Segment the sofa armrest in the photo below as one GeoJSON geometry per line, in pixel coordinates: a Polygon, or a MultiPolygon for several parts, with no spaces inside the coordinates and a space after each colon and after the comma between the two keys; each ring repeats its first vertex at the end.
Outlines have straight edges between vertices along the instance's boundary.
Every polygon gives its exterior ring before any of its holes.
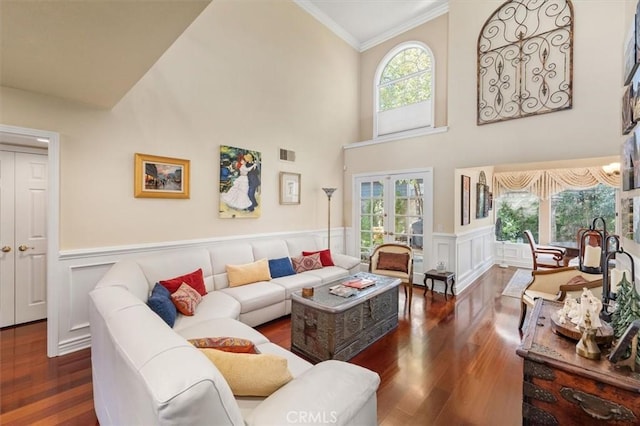
{"type": "Polygon", "coordinates": [[[336,253],[332,253],[332,259],[335,266],[338,266],[347,270],[350,270],[354,268],[359,266],[361,262],[358,258],[352,256],[336,253]]]}
{"type": "Polygon", "coordinates": [[[365,368],[341,361],[329,360],[317,364],[278,390],[257,406],[245,420],[248,426],[284,425],[291,424],[317,424],[350,425],[362,423],[363,419],[368,419],[369,424],[376,423],[376,392],[380,382],[378,374],[365,368]]]}

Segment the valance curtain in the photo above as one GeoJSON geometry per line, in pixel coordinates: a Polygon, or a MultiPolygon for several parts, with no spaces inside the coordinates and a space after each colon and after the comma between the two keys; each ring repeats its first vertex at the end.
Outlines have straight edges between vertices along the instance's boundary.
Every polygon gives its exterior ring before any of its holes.
{"type": "Polygon", "coordinates": [[[553,195],[568,189],[576,190],[592,188],[600,184],[618,188],[620,184],[620,174],[606,174],[601,167],[588,167],[586,168],[574,168],[528,171],[500,172],[493,175],[494,188],[493,192],[494,198],[511,191],[527,191],[543,199],[548,199],[553,195]]]}

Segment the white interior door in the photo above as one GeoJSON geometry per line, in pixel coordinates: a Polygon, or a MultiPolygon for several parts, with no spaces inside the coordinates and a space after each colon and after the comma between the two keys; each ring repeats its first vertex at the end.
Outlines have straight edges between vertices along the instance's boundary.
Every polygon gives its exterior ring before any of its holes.
{"type": "Polygon", "coordinates": [[[46,296],[47,232],[46,226],[47,198],[47,156],[39,154],[1,151],[0,160],[4,166],[1,177],[2,191],[1,205],[2,225],[0,240],[2,251],[1,269],[2,279],[2,311],[0,315],[3,326],[21,323],[46,318],[47,314],[46,296]]]}
{"type": "Polygon", "coordinates": [[[410,245],[413,249],[414,255],[414,273],[419,274],[423,273],[424,258],[430,253],[424,242],[431,240],[432,206],[432,181],[430,172],[412,172],[365,176],[356,178],[354,192],[359,200],[358,209],[354,223],[359,237],[359,252],[362,261],[366,263],[373,248],[382,243],[397,242],[410,245]]]}
{"type": "Polygon", "coordinates": [[[0,151],[0,245],[1,249],[0,254],[0,327],[11,325],[15,324],[15,253],[14,220],[15,211],[14,206],[15,179],[14,164],[14,152],[0,151]]]}

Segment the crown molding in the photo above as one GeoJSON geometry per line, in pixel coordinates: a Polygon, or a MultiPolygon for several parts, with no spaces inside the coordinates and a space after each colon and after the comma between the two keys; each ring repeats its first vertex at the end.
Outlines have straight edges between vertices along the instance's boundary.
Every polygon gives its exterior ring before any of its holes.
{"type": "Polygon", "coordinates": [[[363,52],[390,39],[414,28],[438,17],[449,12],[449,8],[448,1],[432,9],[427,12],[401,24],[379,35],[364,42],[360,46],[359,51],[363,52]]]}
{"type": "Polygon", "coordinates": [[[317,20],[328,28],[352,47],[360,52],[360,44],[358,40],[345,30],[332,19],[314,5],[308,0],[293,0],[297,5],[308,13],[317,20]]]}
{"type": "Polygon", "coordinates": [[[390,29],[379,35],[361,43],[346,30],[318,8],[309,0],[294,0],[294,3],[304,10],[346,42],[352,47],[361,53],[371,48],[418,26],[423,24],[444,14],[449,11],[448,1],[443,3],[416,17],[395,27],[390,29]]]}

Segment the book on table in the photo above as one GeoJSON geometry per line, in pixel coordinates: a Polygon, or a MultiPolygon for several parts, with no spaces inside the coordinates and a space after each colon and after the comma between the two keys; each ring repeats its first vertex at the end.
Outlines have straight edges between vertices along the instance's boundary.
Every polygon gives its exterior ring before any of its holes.
{"type": "Polygon", "coordinates": [[[353,288],[358,289],[362,289],[375,285],[375,281],[371,279],[367,278],[355,278],[342,282],[342,285],[353,288]]]}
{"type": "Polygon", "coordinates": [[[332,294],[342,297],[346,298],[352,296],[357,293],[357,289],[345,286],[341,284],[339,284],[331,287],[329,287],[329,292],[332,294]]]}

